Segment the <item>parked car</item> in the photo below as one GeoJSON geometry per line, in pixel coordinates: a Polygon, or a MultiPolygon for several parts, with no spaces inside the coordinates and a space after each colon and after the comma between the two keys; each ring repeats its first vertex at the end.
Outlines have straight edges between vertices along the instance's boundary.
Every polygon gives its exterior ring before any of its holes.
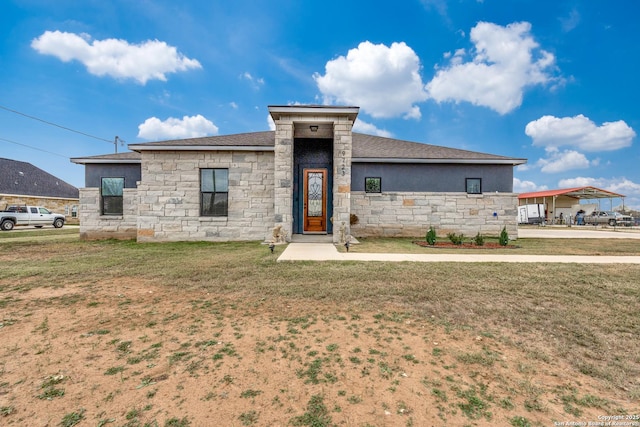
{"type": "Polygon", "coordinates": [[[584,217],[584,223],[596,225],[600,224],[614,226],[633,226],[635,222],[633,217],[626,215],[613,211],[594,211],[592,214],[584,217]]]}
{"type": "Polygon", "coordinates": [[[61,214],[54,213],[43,207],[39,206],[10,206],[4,211],[0,212],[0,229],[7,231],[11,230],[16,226],[32,226],[40,228],[46,225],[52,225],[56,228],[63,227],[66,217],[61,214]]]}

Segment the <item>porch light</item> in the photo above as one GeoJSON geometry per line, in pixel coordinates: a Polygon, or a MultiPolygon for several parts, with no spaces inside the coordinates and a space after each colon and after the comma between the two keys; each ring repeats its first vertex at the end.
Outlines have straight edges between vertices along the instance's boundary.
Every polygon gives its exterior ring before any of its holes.
{"type": "Polygon", "coordinates": [[[312,125],[311,124],[310,129],[313,132],[317,132],[318,130],[318,126],[316,125],[312,125]]]}

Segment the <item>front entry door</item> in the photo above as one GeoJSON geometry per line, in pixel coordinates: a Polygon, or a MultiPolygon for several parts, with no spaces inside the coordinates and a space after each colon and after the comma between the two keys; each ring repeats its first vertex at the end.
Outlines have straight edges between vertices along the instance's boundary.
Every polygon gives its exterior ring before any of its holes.
{"type": "Polygon", "coordinates": [[[316,233],[327,232],[327,169],[304,169],[304,191],[303,232],[316,233]]]}

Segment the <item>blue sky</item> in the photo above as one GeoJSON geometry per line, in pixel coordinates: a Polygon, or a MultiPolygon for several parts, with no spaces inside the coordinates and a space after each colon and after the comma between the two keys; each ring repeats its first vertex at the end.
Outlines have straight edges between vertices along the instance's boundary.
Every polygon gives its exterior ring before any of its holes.
{"type": "Polygon", "coordinates": [[[159,140],[269,130],[267,105],[316,104],[360,106],[355,131],[401,139],[528,159],[528,163],[514,170],[514,191],[521,192],[591,185],[627,195],[625,206],[640,209],[640,153],[638,146],[640,86],[638,82],[640,54],[640,1],[483,0],[322,1],[250,0],[218,1],[122,0],[4,0],[0,8],[0,157],[29,162],[78,187],[84,186],[84,167],[71,163],[68,158],[113,153],[115,136],[126,142],[117,151],[127,151],[127,144],[159,140]]]}

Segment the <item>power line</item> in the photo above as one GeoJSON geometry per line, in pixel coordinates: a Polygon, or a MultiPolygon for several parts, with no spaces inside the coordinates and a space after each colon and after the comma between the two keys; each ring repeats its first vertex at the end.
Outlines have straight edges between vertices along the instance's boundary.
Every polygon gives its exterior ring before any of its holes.
{"type": "MultiPolygon", "coordinates": [[[[59,128],[85,136],[109,143],[114,145],[114,140],[109,140],[99,137],[83,132],[79,131],[51,122],[20,112],[4,106],[0,105],[0,109],[2,109],[25,117],[59,128]]],[[[116,141],[118,138],[116,136],[116,141]]]]}
{"type": "Polygon", "coordinates": [[[70,158],[57,153],[56,153],[45,150],[35,147],[24,144],[4,138],[0,137],[0,141],[3,141],[18,145],[25,147],[43,152],[50,154],[68,159],[70,158]]]}

